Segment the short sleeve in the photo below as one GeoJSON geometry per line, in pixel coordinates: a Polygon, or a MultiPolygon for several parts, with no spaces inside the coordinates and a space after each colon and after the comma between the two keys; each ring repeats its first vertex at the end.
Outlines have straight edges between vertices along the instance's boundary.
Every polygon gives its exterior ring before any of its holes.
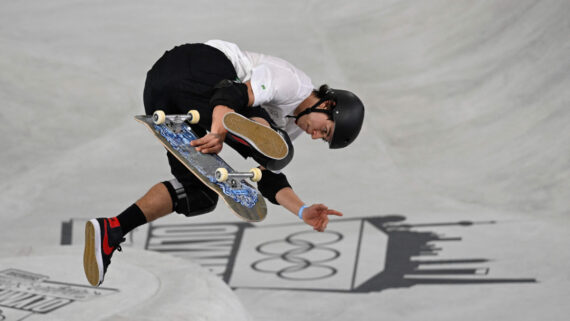
{"type": "Polygon", "coordinates": [[[254,106],[259,106],[272,100],[275,94],[275,89],[273,86],[271,75],[271,71],[269,67],[264,64],[257,66],[253,69],[251,79],[251,85],[254,96],[254,106]]]}

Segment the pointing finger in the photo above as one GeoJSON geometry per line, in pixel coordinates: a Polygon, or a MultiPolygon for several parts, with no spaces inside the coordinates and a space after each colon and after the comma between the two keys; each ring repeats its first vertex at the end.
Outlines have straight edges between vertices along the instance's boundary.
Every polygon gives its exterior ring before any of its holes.
{"type": "Polygon", "coordinates": [[[331,215],[342,216],[344,215],[340,212],[335,210],[329,209],[327,212],[328,215],[331,215]]]}

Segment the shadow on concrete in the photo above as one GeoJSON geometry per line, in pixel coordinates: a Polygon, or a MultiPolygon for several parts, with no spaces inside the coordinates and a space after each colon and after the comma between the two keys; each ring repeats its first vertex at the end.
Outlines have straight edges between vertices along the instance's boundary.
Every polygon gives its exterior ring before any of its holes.
{"type": "Polygon", "coordinates": [[[470,227],[476,225],[497,224],[493,221],[479,222],[464,221],[421,224],[412,224],[400,223],[406,220],[404,216],[394,215],[369,218],[365,219],[377,228],[385,232],[388,236],[388,245],[386,251],[386,262],[384,270],[353,291],[358,293],[375,292],[396,288],[406,288],[422,284],[443,284],[448,285],[506,283],[537,283],[535,278],[488,278],[490,260],[485,258],[475,258],[467,256],[463,258],[451,259],[437,259],[438,254],[442,249],[436,244],[443,242],[462,242],[462,237],[446,237],[432,231],[418,231],[417,228],[432,228],[456,226],[470,227]],[[481,267],[470,267],[474,265],[481,265],[481,267]]]}
{"type": "MultiPolygon", "coordinates": [[[[453,229],[498,224],[494,221],[467,221],[414,224],[406,223],[406,217],[401,215],[389,215],[335,220],[335,223],[357,221],[361,227],[367,224],[374,226],[380,232],[385,234],[387,242],[382,244],[365,244],[373,250],[360,255],[367,258],[384,256],[383,265],[376,267],[378,272],[361,284],[342,289],[322,288],[318,286],[299,288],[298,283],[292,281],[282,288],[255,283],[236,288],[261,288],[277,290],[293,290],[327,292],[362,293],[378,292],[389,289],[406,288],[418,285],[455,285],[513,283],[537,283],[535,278],[508,277],[494,278],[489,276],[493,261],[487,258],[471,257],[467,252],[463,257],[451,258],[444,252],[445,244],[464,241],[461,236],[447,236],[436,232],[442,228],[452,228],[454,234],[461,234],[460,230],[453,229]]],[[[268,228],[242,222],[222,223],[190,224],[148,224],[145,231],[135,231],[142,237],[136,238],[131,234],[126,245],[138,247],[155,252],[166,253],[192,261],[209,269],[229,284],[236,269],[240,247],[246,247],[239,253],[246,256],[243,252],[253,244],[241,244],[245,234],[268,228]]],[[[83,220],[73,219],[62,223],[61,245],[72,244],[72,232],[84,224],[83,220]]],[[[310,270],[315,263],[308,259],[312,256],[309,252],[306,259],[297,257],[297,261],[287,262],[289,254],[285,251],[277,256],[283,259],[282,268],[286,268],[293,264],[302,264],[298,269],[310,270]]],[[[308,233],[303,226],[296,224],[284,224],[287,231],[284,235],[288,236],[308,233]]],[[[344,240],[344,232],[333,231],[334,227],[330,227],[328,233],[339,234],[338,241],[344,240]]],[[[269,234],[255,240],[261,244],[275,235],[269,234]]],[[[362,244],[355,244],[354,248],[359,252],[362,244]]],[[[352,254],[339,252],[338,257],[352,254]]],[[[278,242],[282,239],[271,239],[270,243],[278,242]]],[[[313,245],[306,251],[319,248],[313,245]]],[[[298,255],[301,248],[292,251],[298,255]]],[[[336,274],[332,272],[330,283],[336,274]]],[[[361,228],[360,235],[361,240],[363,232],[361,228]]]]}

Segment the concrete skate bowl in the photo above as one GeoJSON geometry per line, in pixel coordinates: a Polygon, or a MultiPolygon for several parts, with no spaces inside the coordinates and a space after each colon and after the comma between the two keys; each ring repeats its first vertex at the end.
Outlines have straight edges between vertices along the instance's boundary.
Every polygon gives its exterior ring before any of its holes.
{"type": "Polygon", "coordinates": [[[364,153],[371,146],[386,153],[375,158],[389,157],[398,172],[402,173],[408,182],[439,197],[467,204],[519,212],[560,214],[568,210],[564,203],[570,196],[570,156],[568,152],[570,109],[570,58],[569,21],[570,5],[562,1],[461,2],[433,1],[414,3],[407,1],[383,1],[369,4],[365,10],[340,8],[327,16],[325,43],[329,56],[334,58],[337,73],[343,76],[347,86],[364,89],[365,99],[368,103],[365,133],[366,145],[358,149],[364,153]]]}
{"type": "MultiPolygon", "coordinates": [[[[75,4],[57,2],[4,2],[0,11],[0,39],[4,45],[0,54],[1,141],[0,197],[3,238],[34,249],[43,244],[58,245],[60,223],[76,217],[85,219],[116,214],[154,183],[167,177],[168,171],[162,149],[131,117],[142,112],[142,90],[146,71],[163,52],[182,42],[197,42],[215,38],[234,41],[244,49],[276,55],[291,61],[311,76],[316,86],[324,81],[335,87],[354,90],[366,104],[366,119],[360,138],[342,154],[299,138],[289,174],[298,194],[345,211],[346,217],[395,213],[407,217],[411,223],[456,221],[457,212],[465,219],[498,220],[508,215],[537,220],[478,234],[474,248],[481,249],[485,258],[496,258],[507,265],[507,272],[518,266],[526,271],[515,276],[537,278],[543,287],[516,288],[516,295],[505,299],[510,287],[481,301],[476,289],[465,290],[464,299],[491,319],[504,311],[505,302],[517,304],[518,320],[535,319],[564,305],[567,290],[561,271],[568,266],[564,227],[570,193],[569,116],[570,59],[569,30],[570,4],[566,1],[365,1],[356,3],[336,0],[323,2],[240,3],[233,1],[222,2],[219,9],[211,2],[201,2],[199,7],[184,1],[172,1],[169,6],[142,1],[117,3],[109,1],[75,4]],[[330,178],[330,184],[315,185],[314,173],[330,178]],[[492,231],[494,239],[511,239],[513,244],[486,243],[492,231]],[[529,231],[522,247],[518,230],[529,231]],[[320,150],[326,155],[314,162],[320,150]]],[[[388,292],[371,296],[332,295],[318,317],[329,318],[382,315],[395,320],[409,317],[451,320],[457,317],[443,314],[457,293],[388,292]],[[428,298],[442,299],[423,310],[411,310],[408,303],[428,298]],[[351,306],[343,312],[330,307],[351,306]]],[[[311,310],[298,308],[315,293],[246,293],[239,298],[253,315],[302,320],[314,319],[311,310]],[[282,315],[284,299],[293,308],[282,315]]],[[[114,289],[112,281],[135,267],[126,258],[130,250],[115,257],[105,286],[114,289]]],[[[133,307],[158,313],[181,310],[165,300],[145,301],[133,307]]],[[[31,251],[25,265],[15,258],[8,266],[29,272],[41,255],[31,251]]],[[[68,280],[62,274],[69,269],[50,272],[52,281],[82,284],[83,276],[68,280]]],[[[274,207],[267,222],[291,223],[291,215],[281,215],[274,207]]],[[[80,252],[61,254],[79,260],[72,273],[81,273],[80,252]]],[[[219,206],[213,218],[225,221],[224,206],[219,206]]],[[[173,289],[168,294],[178,294],[183,290],[173,289]]],[[[10,254],[1,258],[8,259],[21,254],[10,254]]],[[[118,297],[112,293],[104,300],[118,297]]]]}
{"type": "Polygon", "coordinates": [[[252,320],[232,291],[216,276],[197,265],[185,260],[162,254],[130,248],[113,258],[113,262],[104,282],[99,288],[87,286],[81,267],[81,247],[0,247],[0,319],[5,320],[67,320],[189,320],[252,320]]]}

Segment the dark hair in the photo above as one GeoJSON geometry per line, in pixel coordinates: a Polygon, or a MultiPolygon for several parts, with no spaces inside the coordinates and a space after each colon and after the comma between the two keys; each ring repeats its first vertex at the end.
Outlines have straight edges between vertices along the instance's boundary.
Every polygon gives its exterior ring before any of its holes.
{"type": "MultiPolygon", "coordinates": [[[[316,89],[313,90],[312,93],[314,95],[319,99],[319,104],[325,101],[331,100],[335,100],[333,90],[326,84],[324,84],[320,86],[318,90],[316,89]]],[[[333,106],[334,107],[330,107],[329,112],[326,112],[327,115],[329,120],[333,120],[332,114],[330,110],[331,109],[335,107],[333,106]]],[[[313,106],[314,107],[317,105],[313,106]]]]}
{"type": "Polygon", "coordinates": [[[313,94],[320,100],[329,98],[330,94],[330,87],[326,84],[324,84],[320,86],[318,90],[316,89],[313,90],[313,94]]]}

